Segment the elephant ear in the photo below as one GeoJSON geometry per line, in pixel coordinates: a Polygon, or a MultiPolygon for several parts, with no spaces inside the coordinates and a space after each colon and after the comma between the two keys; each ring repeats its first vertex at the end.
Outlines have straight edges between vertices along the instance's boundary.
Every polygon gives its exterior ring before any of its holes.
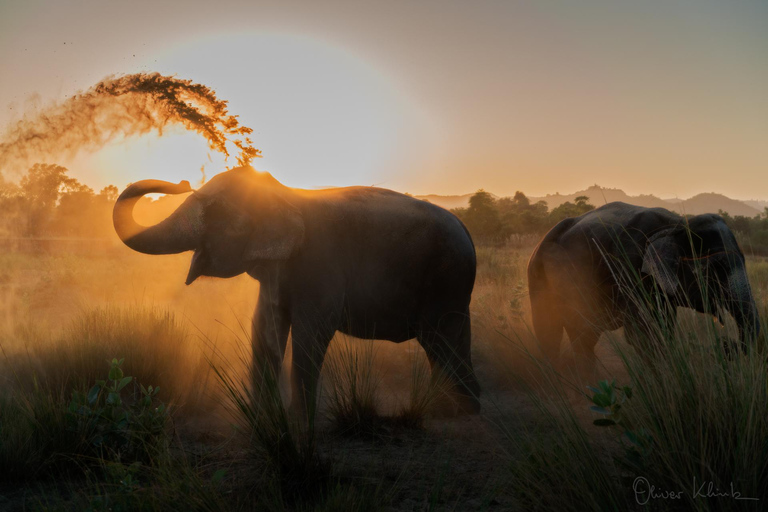
{"type": "Polygon", "coordinates": [[[673,295],[680,286],[680,282],[677,276],[681,255],[679,246],[673,233],[666,231],[658,234],[651,238],[645,250],[641,272],[644,274],[652,276],[663,292],[669,295],[673,295]]]}
{"type": "Polygon", "coordinates": [[[299,210],[279,195],[275,194],[266,204],[257,205],[253,218],[252,226],[243,256],[243,260],[247,262],[263,260],[283,260],[289,258],[301,245],[304,239],[305,228],[303,218],[299,210]]]}

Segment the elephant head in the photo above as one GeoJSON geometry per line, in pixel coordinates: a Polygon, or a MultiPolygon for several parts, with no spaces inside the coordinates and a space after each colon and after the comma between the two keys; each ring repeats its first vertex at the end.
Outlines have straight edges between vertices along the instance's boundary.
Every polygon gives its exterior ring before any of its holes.
{"type": "Polygon", "coordinates": [[[191,284],[198,276],[232,277],[248,271],[261,262],[289,259],[301,245],[304,237],[304,223],[301,211],[291,202],[295,200],[293,192],[266,173],[260,173],[249,167],[241,167],[217,175],[199,190],[193,191],[186,180],[177,184],[156,180],[146,180],[135,183],[126,188],[118,198],[113,211],[113,223],[118,236],[130,248],[146,254],[170,254],[195,250],[186,283],[191,284]],[[193,192],[170,216],[156,225],[147,227],[137,224],[133,218],[133,207],[142,196],[150,193],[179,194],[193,192]]]}
{"type": "Polygon", "coordinates": [[[652,276],[659,289],[669,297],[673,304],[691,307],[701,312],[712,313],[722,321],[722,309],[728,311],[735,319],[743,342],[758,336],[760,332],[759,316],[747,277],[745,259],[733,234],[719,215],[706,214],[689,218],[686,223],[665,228],[650,237],[643,256],[642,273],[652,276]]]}

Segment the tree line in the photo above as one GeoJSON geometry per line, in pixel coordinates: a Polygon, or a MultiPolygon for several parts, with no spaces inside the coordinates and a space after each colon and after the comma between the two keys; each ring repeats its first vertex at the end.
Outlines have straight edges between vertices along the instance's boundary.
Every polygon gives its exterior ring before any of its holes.
{"type": "Polygon", "coordinates": [[[566,202],[549,211],[546,201],[532,203],[523,192],[517,191],[514,196],[496,199],[489,193],[481,189],[470,197],[468,207],[450,210],[461,219],[467,227],[475,242],[479,244],[494,244],[503,243],[514,235],[542,235],[563,219],[581,215],[595,208],[586,196],[578,196],[571,202],[566,202]]]}
{"type": "Polygon", "coordinates": [[[112,184],[97,192],[69,176],[66,168],[58,165],[37,163],[27,171],[18,184],[0,181],[0,237],[9,238],[30,238],[53,237],[84,238],[106,238],[115,236],[112,226],[111,212],[119,190],[112,184]]]}
{"type": "MultiPolygon", "coordinates": [[[[115,238],[112,225],[111,212],[119,191],[113,184],[97,192],[68,175],[67,168],[58,165],[39,163],[32,166],[17,184],[0,181],[0,237],[9,238],[115,238]]],[[[496,199],[489,193],[481,189],[470,197],[468,207],[451,209],[465,224],[477,244],[501,244],[515,235],[542,235],[563,219],[581,215],[595,208],[586,196],[577,196],[573,202],[566,202],[550,210],[544,201],[532,202],[520,190],[512,196],[496,199]]],[[[731,216],[724,211],[719,212],[736,235],[743,250],[748,253],[768,255],[768,207],[764,213],[755,217],[731,216]]]]}
{"type": "Polygon", "coordinates": [[[743,252],[749,254],[768,256],[768,208],[765,208],[762,214],[755,215],[754,217],[740,216],[731,216],[726,212],[720,210],[719,213],[723,218],[728,226],[735,234],[738,242],[743,252]]]}
{"type": "MultiPolygon", "coordinates": [[[[514,196],[496,199],[489,193],[481,189],[471,196],[468,207],[450,210],[463,221],[477,244],[503,244],[515,235],[531,235],[542,236],[564,218],[579,216],[595,208],[586,196],[578,196],[571,202],[566,202],[550,211],[545,201],[532,202],[519,190],[514,196]]],[[[732,216],[722,210],[718,212],[735,235],[743,251],[747,254],[768,256],[768,207],[763,213],[750,217],[738,215],[732,216]]]]}

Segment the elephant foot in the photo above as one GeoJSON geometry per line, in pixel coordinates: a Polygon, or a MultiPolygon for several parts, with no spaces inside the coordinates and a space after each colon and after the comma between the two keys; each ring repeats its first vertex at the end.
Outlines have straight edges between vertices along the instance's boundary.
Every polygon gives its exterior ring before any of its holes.
{"type": "Polygon", "coordinates": [[[476,397],[464,394],[456,393],[444,393],[441,397],[436,400],[432,407],[431,413],[434,417],[441,418],[448,418],[462,416],[479,414],[481,410],[481,406],[479,401],[476,397]]]}

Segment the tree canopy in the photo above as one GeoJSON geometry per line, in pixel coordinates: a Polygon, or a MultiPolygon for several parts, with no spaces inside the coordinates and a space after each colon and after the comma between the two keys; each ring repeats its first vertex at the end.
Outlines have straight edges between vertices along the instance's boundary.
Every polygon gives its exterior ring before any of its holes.
{"type": "Polygon", "coordinates": [[[517,191],[514,196],[496,199],[489,193],[480,189],[470,198],[468,207],[451,210],[465,223],[476,243],[500,243],[506,241],[512,235],[542,235],[560,221],[568,217],[577,216],[596,208],[588,202],[587,196],[580,196],[575,199],[575,203],[566,202],[549,212],[546,202],[540,201],[532,204],[522,191],[517,191]]]}

